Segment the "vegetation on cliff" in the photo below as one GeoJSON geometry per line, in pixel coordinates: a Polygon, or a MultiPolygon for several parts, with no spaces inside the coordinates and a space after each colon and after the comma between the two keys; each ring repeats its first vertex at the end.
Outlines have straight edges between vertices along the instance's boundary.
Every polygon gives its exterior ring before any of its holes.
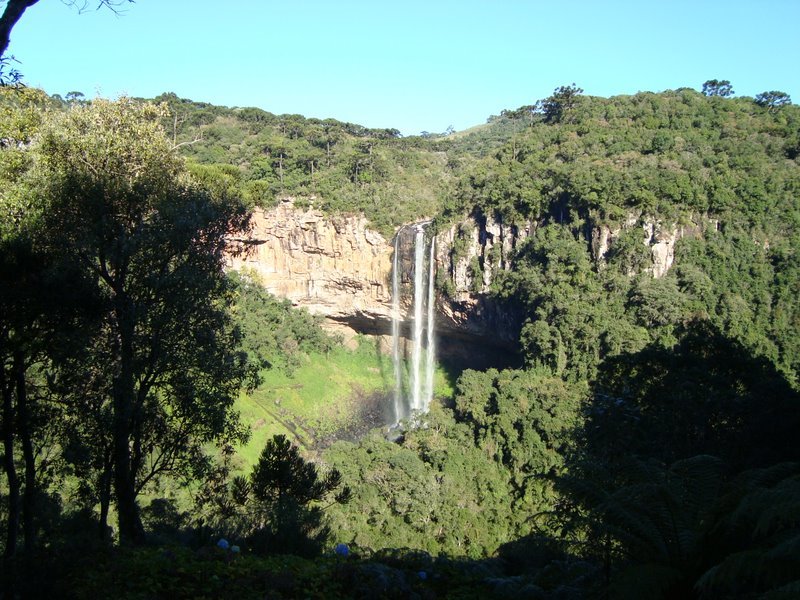
{"type": "Polygon", "coordinates": [[[800,112],[792,105],[773,111],[748,98],[725,98],[686,90],[606,99],[579,96],[559,119],[550,119],[542,111],[529,128],[462,176],[448,214],[471,212],[480,218],[533,227],[537,233],[515,254],[516,267],[495,282],[496,292],[523,304],[529,317],[524,324],[523,341],[531,361],[574,371],[577,377],[590,379],[597,361],[620,350],[620,343],[634,350],[689,316],[701,315],[777,364],[788,377],[795,378],[798,368],[793,327],[786,325],[797,319],[797,305],[792,299],[797,278],[793,275],[798,238],[797,194],[800,172],[796,161],[800,112]],[[670,234],[683,226],[691,232],[676,244],[675,268],[657,282],[644,274],[650,264],[644,226],[670,234]],[[617,233],[603,257],[592,237],[602,226],[617,233]]]}
{"type": "Polygon", "coordinates": [[[357,213],[367,215],[376,229],[386,232],[423,214],[433,215],[444,196],[449,172],[444,154],[403,140],[397,130],[371,129],[330,119],[307,119],[299,115],[277,115],[255,108],[226,108],[180,99],[174,94],[163,94],[153,100],[168,105],[170,115],[164,122],[165,129],[199,172],[210,170],[216,175],[222,174],[245,197],[257,205],[269,207],[282,197],[293,197],[332,213],[357,213]]]}

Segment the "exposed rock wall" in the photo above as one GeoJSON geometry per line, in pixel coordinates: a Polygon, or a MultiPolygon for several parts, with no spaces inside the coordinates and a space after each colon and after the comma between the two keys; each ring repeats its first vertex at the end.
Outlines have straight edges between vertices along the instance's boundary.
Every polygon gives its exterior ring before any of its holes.
{"type": "MultiPolygon", "coordinates": [[[[317,210],[296,208],[291,201],[285,201],[275,208],[255,211],[251,236],[242,242],[248,251],[230,261],[230,267],[255,271],[269,292],[356,332],[388,336],[391,328],[391,274],[394,243],[371,229],[363,216],[330,217],[317,210]]],[[[449,299],[440,293],[437,300],[437,329],[440,335],[454,339],[471,340],[501,348],[514,348],[519,317],[499,306],[486,294],[498,270],[510,269],[515,251],[536,231],[537,223],[510,224],[478,217],[468,218],[437,234],[435,259],[439,282],[449,288],[449,299]]],[[[683,237],[702,235],[702,219],[683,225],[665,223],[631,214],[619,225],[589,224],[587,240],[595,261],[601,265],[623,231],[641,227],[642,243],[651,251],[651,266],[646,268],[655,278],[665,275],[674,262],[675,243],[683,237]]],[[[409,313],[411,307],[410,288],[413,277],[413,227],[405,227],[398,232],[403,312],[409,313]]]]}
{"type": "MultiPolygon", "coordinates": [[[[391,274],[394,243],[368,227],[366,219],[358,216],[330,217],[317,210],[296,208],[289,200],[270,210],[257,210],[253,217],[253,229],[246,239],[239,240],[245,251],[229,260],[230,268],[252,270],[270,293],[290,300],[293,304],[325,317],[327,323],[350,337],[354,332],[385,336],[391,332],[391,274]]],[[[464,230],[475,236],[466,246],[466,255],[458,259],[456,265],[457,297],[451,301],[440,295],[437,300],[437,330],[442,351],[477,356],[489,347],[510,348],[514,342],[513,329],[507,325],[508,317],[482,295],[469,293],[471,282],[467,272],[469,259],[498,244],[504,245],[503,255],[509,258],[515,242],[510,229],[492,227],[488,232],[468,225],[464,230]]],[[[411,288],[413,277],[413,228],[407,227],[399,231],[399,242],[402,302],[400,310],[408,316],[412,309],[411,288]]],[[[451,273],[451,243],[457,233],[455,227],[437,236],[436,268],[442,273],[451,273]]],[[[486,273],[483,286],[489,286],[491,273],[486,273]]]]}
{"type": "Polygon", "coordinates": [[[467,301],[472,294],[487,291],[497,270],[511,269],[513,253],[534,231],[534,225],[528,221],[521,226],[504,223],[500,221],[468,218],[437,235],[437,266],[450,271],[454,292],[454,298],[459,301],[467,301]],[[477,273],[474,268],[476,261],[480,268],[477,273]]]}
{"type": "Polygon", "coordinates": [[[336,321],[350,324],[355,328],[370,332],[383,329],[382,322],[391,319],[391,290],[389,279],[393,247],[383,236],[368,227],[364,216],[330,217],[315,209],[297,209],[289,200],[268,211],[257,210],[253,217],[253,228],[250,236],[245,242],[246,252],[230,261],[230,266],[237,269],[249,269],[257,273],[266,289],[274,295],[289,299],[293,304],[336,321]]]}
{"type": "Polygon", "coordinates": [[[622,232],[638,227],[642,228],[642,242],[650,251],[651,265],[645,269],[656,278],[663,277],[673,265],[676,244],[680,239],[697,237],[701,235],[705,225],[713,226],[712,222],[706,219],[696,218],[687,224],[667,223],[637,214],[629,214],[623,223],[613,226],[606,224],[596,224],[591,227],[591,248],[594,261],[603,264],[609,251],[622,232]]]}
{"type": "Polygon", "coordinates": [[[439,315],[439,328],[455,337],[471,336],[480,338],[496,347],[510,350],[516,346],[518,316],[511,313],[486,294],[497,271],[511,268],[513,252],[531,235],[534,226],[530,223],[518,226],[497,221],[468,218],[437,234],[436,257],[439,280],[449,278],[450,298],[440,298],[437,308],[439,315]]]}

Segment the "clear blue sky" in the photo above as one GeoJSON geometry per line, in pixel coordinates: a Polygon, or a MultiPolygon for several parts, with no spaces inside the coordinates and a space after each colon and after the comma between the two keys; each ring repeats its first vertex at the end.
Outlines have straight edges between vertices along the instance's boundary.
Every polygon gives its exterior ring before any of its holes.
{"type": "Polygon", "coordinates": [[[555,87],[574,82],[588,94],[603,96],[688,87],[699,89],[711,78],[730,80],[737,95],[753,96],[765,90],[782,90],[800,103],[800,0],[480,0],[369,0],[138,0],[117,17],[107,9],[94,10],[98,0],[88,0],[89,10],[82,14],[58,0],[42,0],[27,11],[13,32],[9,52],[17,57],[28,84],[62,95],[77,89],[88,96],[116,97],[121,94],[151,97],[167,90],[195,100],[231,106],[257,106],[274,113],[298,113],[310,117],[330,117],[374,127],[395,127],[407,136],[422,131],[441,132],[451,125],[459,130],[484,122],[488,116],[549,96],[555,87]]]}

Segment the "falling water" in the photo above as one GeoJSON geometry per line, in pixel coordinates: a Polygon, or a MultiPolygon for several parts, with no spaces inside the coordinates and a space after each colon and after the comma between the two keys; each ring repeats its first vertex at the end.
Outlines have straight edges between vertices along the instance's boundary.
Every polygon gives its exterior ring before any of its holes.
{"type": "Polygon", "coordinates": [[[434,253],[435,249],[435,236],[432,236],[431,241],[429,263],[428,291],[427,304],[427,343],[425,391],[422,408],[423,412],[427,412],[429,408],[433,395],[434,368],[435,364],[434,360],[435,356],[434,337],[434,319],[435,297],[434,279],[435,263],[434,253]]]}
{"type": "Polygon", "coordinates": [[[392,269],[392,356],[395,380],[394,403],[394,422],[398,423],[415,413],[423,413],[428,411],[433,395],[433,380],[435,360],[434,351],[434,314],[435,292],[434,285],[435,263],[434,259],[435,241],[431,240],[427,279],[425,275],[425,224],[416,224],[414,236],[414,260],[413,311],[410,385],[406,388],[410,393],[410,399],[403,398],[403,385],[400,338],[401,331],[400,274],[400,253],[399,232],[395,239],[392,269]],[[423,346],[426,346],[426,357],[423,371],[422,360],[423,346]]]}
{"type": "Polygon", "coordinates": [[[395,382],[394,397],[394,422],[397,423],[403,418],[407,417],[403,409],[401,393],[402,379],[401,374],[400,351],[400,305],[399,282],[399,233],[395,238],[392,271],[392,356],[395,382]]]}
{"type": "Polygon", "coordinates": [[[414,313],[412,347],[412,371],[411,376],[412,398],[411,407],[413,411],[419,411],[423,408],[421,394],[422,383],[420,375],[423,329],[424,325],[423,318],[423,311],[425,299],[424,288],[425,282],[424,273],[424,228],[417,224],[415,236],[414,295],[414,313]]]}

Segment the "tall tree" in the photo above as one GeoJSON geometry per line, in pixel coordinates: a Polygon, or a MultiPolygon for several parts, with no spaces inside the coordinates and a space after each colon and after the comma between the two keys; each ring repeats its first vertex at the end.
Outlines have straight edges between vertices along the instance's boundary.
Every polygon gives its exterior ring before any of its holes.
{"type": "Polygon", "coordinates": [[[704,82],[702,89],[702,93],[707,96],[712,96],[729,97],[734,93],[730,81],[726,80],[721,80],[714,79],[704,82]]]}
{"type": "Polygon", "coordinates": [[[234,503],[249,511],[248,520],[249,542],[253,550],[260,552],[278,552],[312,556],[320,552],[329,535],[330,530],[324,519],[324,502],[344,504],[349,501],[351,493],[347,486],[335,493],[341,484],[341,475],[335,468],[322,475],[314,463],[306,461],[300,454],[300,450],[283,435],[276,435],[267,442],[248,480],[240,476],[232,481],[232,496],[234,503]]]}
{"type": "Polygon", "coordinates": [[[3,438],[4,466],[9,489],[7,529],[5,552],[8,557],[15,555],[21,510],[26,546],[29,550],[34,544],[34,502],[37,484],[33,432],[33,416],[37,411],[34,397],[29,393],[27,371],[34,364],[42,360],[53,321],[49,318],[59,313],[65,299],[61,294],[53,294],[46,256],[34,249],[31,226],[35,219],[35,213],[26,197],[18,192],[18,182],[31,164],[24,150],[41,124],[41,110],[47,103],[47,95],[37,90],[3,88],[0,94],[0,224],[0,386],[3,403],[1,423],[3,438]],[[23,478],[19,477],[16,466],[18,448],[22,449],[23,478]],[[52,302],[57,296],[60,300],[57,305],[52,302]]]}
{"type": "Polygon", "coordinates": [[[555,89],[552,95],[541,102],[545,121],[551,123],[561,123],[577,104],[579,96],[583,93],[584,89],[577,87],[574,83],[569,86],[561,86],[555,89]]]}
{"type": "Polygon", "coordinates": [[[768,108],[771,112],[780,107],[786,105],[791,104],[791,97],[785,92],[773,90],[774,91],[766,91],[759,94],[755,97],[755,102],[760,106],[768,108]]]}
{"type": "Polygon", "coordinates": [[[143,532],[136,497],[150,481],[167,472],[191,473],[204,465],[202,445],[224,437],[237,438],[243,434],[231,406],[247,373],[246,358],[238,349],[239,332],[231,326],[224,308],[231,290],[222,270],[227,236],[248,226],[248,209],[239,201],[223,194],[214,196],[193,184],[158,123],[164,114],[156,107],[124,99],[117,102],[98,101],[89,106],[77,107],[50,123],[35,148],[39,161],[31,176],[30,191],[43,205],[48,244],[58,248],[94,278],[102,305],[102,326],[93,342],[92,357],[103,365],[110,397],[113,479],[121,542],[142,542],[143,532]]]}

